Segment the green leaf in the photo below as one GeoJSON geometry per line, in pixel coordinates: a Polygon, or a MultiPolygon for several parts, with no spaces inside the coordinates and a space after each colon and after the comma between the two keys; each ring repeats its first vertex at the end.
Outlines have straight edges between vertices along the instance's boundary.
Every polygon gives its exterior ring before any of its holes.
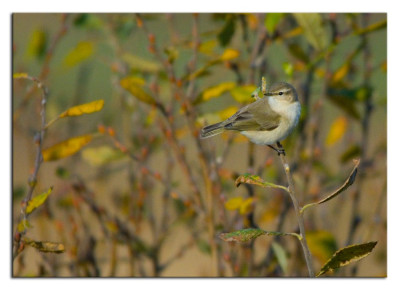
{"type": "Polygon", "coordinates": [[[324,203],[332,199],[344,191],[350,186],[354,183],[357,173],[358,167],[360,163],[360,160],[354,160],[355,165],[349,176],[341,187],[336,190],[321,200],[315,203],[311,203],[304,206],[301,210],[303,213],[305,209],[315,205],[324,203]]]}
{"type": "Polygon", "coordinates": [[[337,251],[327,263],[322,267],[320,271],[316,276],[317,277],[321,276],[327,272],[344,266],[349,264],[349,263],[357,261],[369,255],[377,244],[376,240],[375,242],[370,242],[362,244],[359,244],[348,246],[337,251]]]}
{"type": "Polygon", "coordinates": [[[320,51],[326,48],[328,44],[328,33],[323,25],[322,20],[322,16],[318,13],[293,13],[294,16],[298,24],[302,27],[304,35],[308,41],[316,50],[320,51]]]}
{"type": "Polygon", "coordinates": [[[244,229],[229,233],[223,233],[218,236],[223,240],[227,242],[233,242],[231,241],[238,242],[246,242],[255,239],[260,236],[263,235],[267,234],[267,232],[263,230],[259,229],[250,228],[248,229],[244,229]]]}
{"type": "Polygon", "coordinates": [[[25,244],[26,244],[40,251],[40,252],[53,253],[63,253],[65,250],[65,246],[61,243],[52,242],[44,241],[35,241],[25,237],[23,240],[25,244]]]}
{"type": "Polygon", "coordinates": [[[272,34],[274,33],[277,26],[283,17],[284,15],[284,13],[267,13],[265,19],[264,24],[267,30],[270,34],[272,34]]]}
{"type": "Polygon", "coordinates": [[[91,134],[84,135],[68,139],[42,151],[43,161],[51,161],[56,160],[67,157],[74,154],[79,151],[82,147],[86,145],[91,141],[93,137],[91,134]]]}
{"type": "Polygon", "coordinates": [[[47,191],[36,196],[28,202],[26,209],[26,213],[27,215],[31,213],[34,210],[43,204],[51,193],[53,189],[53,187],[50,187],[47,191]]]}
{"type": "Polygon", "coordinates": [[[144,80],[139,78],[129,76],[124,78],[120,81],[120,86],[129,92],[136,98],[140,101],[151,105],[156,105],[157,103],[153,97],[148,93],[144,90],[142,80],[144,83],[144,80]]]}
{"type": "Polygon", "coordinates": [[[236,179],[235,183],[236,187],[239,187],[242,183],[251,184],[257,185],[266,188],[264,187],[271,188],[278,188],[288,191],[288,188],[285,187],[280,185],[277,185],[273,183],[267,182],[261,179],[259,176],[255,175],[246,174],[241,176],[240,176],[236,179]]]}
{"type": "Polygon", "coordinates": [[[273,242],[272,245],[272,249],[282,270],[283,270],[284,274],[287,274],[288,270],[288,261],[287,254],[284,248],[279,244],[275,242],[273,242]]]}
{"type": "Polygon", "coordinates": [[[235,30],[235,18],[232,16],[234,15],[228,15],[225,23],[222,29],[218,35],[217,37],[219,42],[220,42],[220,45],[224,47],[230,42],[234,34],[235,30]]]}
{"type": "Polygon", "coordinates": [[[68,67],[73,67],[90,58],[94,51],[94,45],[92,42],[88,41],[82,41],[77,44],[66,56],[64,60],[64,65],[68,67]]]}

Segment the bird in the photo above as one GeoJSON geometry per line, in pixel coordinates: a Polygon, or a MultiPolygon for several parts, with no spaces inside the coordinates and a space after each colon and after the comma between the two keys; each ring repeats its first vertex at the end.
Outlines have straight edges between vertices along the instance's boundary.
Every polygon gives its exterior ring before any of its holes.
{"type": "Polygon", "coordinates": [[[263,97],[248,105],[240,109],[229,118],[221,122],[207,126],[202,128],[200,134],[200,139],[208,138],[219,134],[225,131],[237,131],[248,138],[252,142],[259,145],[266,145],[275,150],[279,154],[286,154],[280,142],[286,138],[291,133],[298,123],[301,112],[301,107],[296,90],[291,84],[284,82],[278,82],[271,85],[267,90],[263,97]],[[278,149],[271,145],[276,144],[278,149]]]}

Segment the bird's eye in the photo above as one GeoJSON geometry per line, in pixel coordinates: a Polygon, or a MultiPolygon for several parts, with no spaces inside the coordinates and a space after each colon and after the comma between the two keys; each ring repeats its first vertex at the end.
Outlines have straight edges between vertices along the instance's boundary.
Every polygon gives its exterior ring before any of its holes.
{"type": "Polygon", "coordinates": [[[283,92],[279,92],[279,95],[283,95],[283,92]]]}

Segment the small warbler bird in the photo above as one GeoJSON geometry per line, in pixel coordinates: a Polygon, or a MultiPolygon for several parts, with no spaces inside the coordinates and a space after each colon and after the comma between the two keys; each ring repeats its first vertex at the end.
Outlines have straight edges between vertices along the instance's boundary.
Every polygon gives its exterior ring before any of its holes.
{"type": "Polygon", "coordinates": [[[278,155],[285,153],[280,142],[288,136],[297,124],[301,113],[301,107],[296,90],[292,85],[284,82],[273,83],[262,98],[242,108],[229,118],[227,120],[211,125],[205,127],[201,130],[200,137],[205,138],[211,137],[221,133],[226,130],[238,131],[243,135],[250,139],[253,143],[261,145],[267,145],[279,153],[278,155]],[[277,143],[278,149],[271,145],[277,143]]]}

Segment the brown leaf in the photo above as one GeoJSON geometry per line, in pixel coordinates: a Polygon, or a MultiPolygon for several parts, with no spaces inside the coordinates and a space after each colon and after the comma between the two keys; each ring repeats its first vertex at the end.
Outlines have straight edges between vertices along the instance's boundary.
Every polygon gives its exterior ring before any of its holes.
{"type": "Polygon", "coordinates": [[[53,253],[63,253],[65,250],[65,246],[61,243],[52,242],[44,241],[35,241],[28,238],[24,238],[24,243],[42,252],[53,253]]]}
{"type": "Polygon", "coordinates": [[[342,186],[321,200],[317,202],[308,204],[304,206],[301,210],[301,212],[304,212],[306,208],[308,208],[315,205],[324,203],[335,197],[344,191],[350,186],[354,183],[357,173],[358,167],[360,163],[360,160],[354,160],[355,165],[349,176],[342,186]]]}

